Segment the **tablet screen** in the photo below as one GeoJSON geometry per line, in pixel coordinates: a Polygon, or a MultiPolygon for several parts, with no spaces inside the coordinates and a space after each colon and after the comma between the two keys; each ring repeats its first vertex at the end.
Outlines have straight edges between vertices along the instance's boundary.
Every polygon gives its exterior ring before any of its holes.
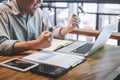
{"type": "Polygon", "coordinates": [[[22,71],[26,71],[38,65],[39,64],[27,61],[20,59],[14,58],[9,60],[8,60],[1,63],[2,66],[4,66],[14,69],[22,71]]]}
{"type": "Polygon", "coordinates": [[[4,63],[4,64],[9,65],[14,67],[18,67],[19,68],[24,69],[33,65],[34,65],[34,64],[26,62],[27,61],[24,61],[16,59],[14,60],[13,60],[9,62],[4,63]]]}

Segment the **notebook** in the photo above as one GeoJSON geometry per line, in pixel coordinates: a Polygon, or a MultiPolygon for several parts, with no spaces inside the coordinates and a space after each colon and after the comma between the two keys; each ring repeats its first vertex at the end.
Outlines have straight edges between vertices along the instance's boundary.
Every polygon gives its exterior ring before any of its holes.
{"type": "Polygon", "coordinates": [[[45,50],[54,51],[61,48],[61,47],[66,46],[72,43],[72,41],[68,40],[55,39],[52,39],[52,42],[50,47],[43,49],[45,50]]]}
{"type": "Polygon", "coordinates": [[[56,51],[64,53],[73,54],[78,55],[85,56],[85,57],[90,55],[99,49],[102,48],[109,38],[114,30],[117,29],[118,23],[117,21],[116,23],[110,24],[104,27],[97,38],[94,44],[93,43],[89,43],[80,41],[76,41],[67,46],[64,47],[58,50],[56,50],[56,51]]]}

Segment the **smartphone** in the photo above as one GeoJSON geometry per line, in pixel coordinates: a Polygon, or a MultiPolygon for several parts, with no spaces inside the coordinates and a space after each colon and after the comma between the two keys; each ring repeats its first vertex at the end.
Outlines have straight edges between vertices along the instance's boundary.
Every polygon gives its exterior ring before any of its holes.
{"type": "Polygon", "coordinates": [[[28,61],[21,59],[17,58],[14,58],[7,60],[0,63],[0,65],[6,67],[16,70],[20,71],[25,72],[39,65],[40,64],[28,61]]]}

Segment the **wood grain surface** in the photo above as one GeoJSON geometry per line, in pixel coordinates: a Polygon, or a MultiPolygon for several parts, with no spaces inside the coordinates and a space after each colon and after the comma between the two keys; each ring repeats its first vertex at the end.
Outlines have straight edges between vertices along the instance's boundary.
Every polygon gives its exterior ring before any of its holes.
{"type": "MultiPolygon", "coordinates": [[[[120,47],[116,46],[109,46],[107,45],[105,46],[101,49],[88,57],[86,61],[71,69],[69,72],[57,79],[56,80],[104,80],[106,76],[110,73],[117,67],[120,65],[120,47]]],[[[29,72],[29,71],[24,73],[22,72],[21,72],[7,68],[0,66],[0,80],[54,80],[56,79],[54,79],[40,75],[34,74],[29,72]]],[[[13,56],[0,56],[0,62],[7,60],[11,58],[21,58],[25,56],[26,55],[17,55],[13,56]]],[[[33,52],[32,50],[31,53],[33,52]]]]}

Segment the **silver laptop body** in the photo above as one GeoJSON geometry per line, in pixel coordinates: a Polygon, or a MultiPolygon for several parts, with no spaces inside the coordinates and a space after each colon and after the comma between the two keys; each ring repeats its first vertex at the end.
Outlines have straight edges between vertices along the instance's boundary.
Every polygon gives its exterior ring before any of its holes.
{"type": "Polygon", "coordinates": [[[110,24],[104,27],[97,38],[95,42],[91,47],[90,50],[87,50],[89,51],[81,54],[80,52],[74,52],[74,49],[75,51],[78,47],[79,48],[87,43],[88,42],[76,41],[74,42],[69,45],[62,48],[56,51],[60,52],[69,53],[78,55],[83,56],[88,56],[92,54],[94,52],[101,48],[102,48],[109,38],[114,30],[116,30],[118,25],[118,22],[117,22],[113,24],[110,24]]]}

